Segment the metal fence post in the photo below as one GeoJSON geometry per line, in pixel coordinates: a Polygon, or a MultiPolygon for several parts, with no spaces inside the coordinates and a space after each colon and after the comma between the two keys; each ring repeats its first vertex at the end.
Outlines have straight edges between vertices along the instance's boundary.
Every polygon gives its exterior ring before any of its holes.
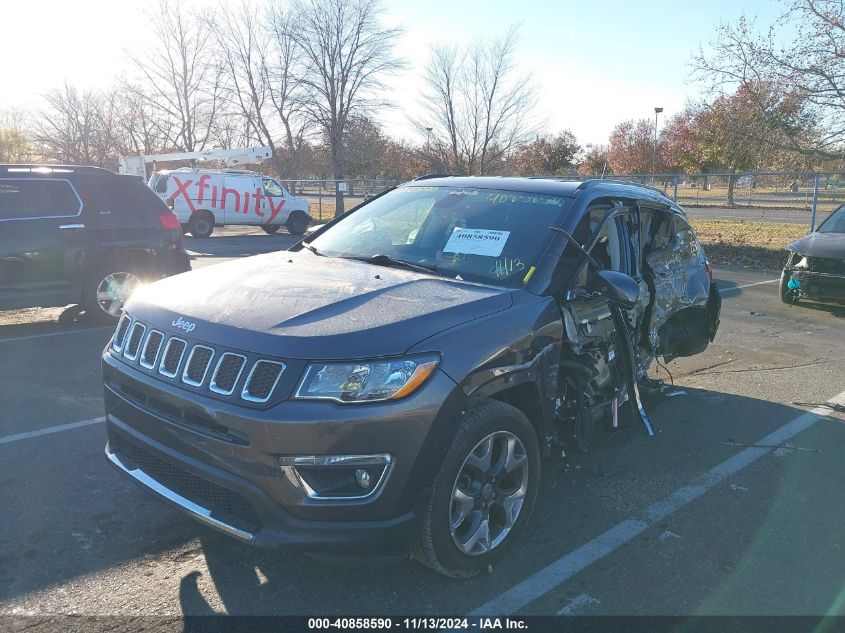
{"type": "Polygon", "coordinates": [[[810,230],[811,234],[815,229],[816,223],[817,206],[819,191],[819,176],[820,175],[816,174],[814,180],[814,184],[812,206],[810,225],[810,230]]]}
{"type": "Polygon", "coordinates": [[[679,179],[679,174],[675,174],[674,176],[673,189],[673,198],[672,198],[674,202],[677,202],[678,193],[679,179]]]}
{"type": "Polygon", "coordinates": [[[318,181],[318,200],[319,216],[319,220],[322,221],[322,181],[318,181]]]}

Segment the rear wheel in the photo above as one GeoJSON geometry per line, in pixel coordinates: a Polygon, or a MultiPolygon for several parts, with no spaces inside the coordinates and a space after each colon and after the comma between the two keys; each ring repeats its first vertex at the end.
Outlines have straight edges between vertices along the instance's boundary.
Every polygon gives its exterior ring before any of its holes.
{"type": "Polygon", "coordinates": [[[281,227],[280,225],[262,225],[262,230],[269,235],[275,234],[281,227]]]}
{"type": "Polygon", "coordinates": [[[309,220],[307,215],[301,211],[295,211],[290,214],[286,223],[286,226],[289,232],[293,235],[303,235],[307,229],[309,220]]]}
{"type": "Polygon", "coordinates": [[[138,271],[116,264],[112,267],[102,268],[89,275],[83,293],[83,306],[87,316],[101,321],[112,322],[118,319],[125,303],[137,287],[143,283],[142,274],[138,271]]]}
{"type": "Polygon", "coordinates": [[[188,227],[188,229],[192,236],[199,238],[206,238],[210,237],[214,229],[214,219],[210,212],[204,211],[200,211],[194,213],[191,217],[188,227]]]}
{"type": "Polygon", "coordinates": [[[440,471],[413,550],[416,559],[445,575],[457,578],[469,577],[486,568],[510,548],[525,527],[535,502],[540,477],[540,452],[534,428],[522,412],[507,404],[489,399],[465,415],[461,420],[454,440],[440,471]]]}

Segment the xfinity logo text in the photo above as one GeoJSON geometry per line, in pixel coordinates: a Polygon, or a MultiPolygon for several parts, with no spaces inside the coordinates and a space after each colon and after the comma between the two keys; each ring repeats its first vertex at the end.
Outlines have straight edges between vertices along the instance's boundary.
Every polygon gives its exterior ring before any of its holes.
{"type": "Polygon", "coordinates": [[[184,320],[181,316],[172,322],[172,326],[179,328],[183,330],[187,333],[194,331],[197,324],[184,320]]]}

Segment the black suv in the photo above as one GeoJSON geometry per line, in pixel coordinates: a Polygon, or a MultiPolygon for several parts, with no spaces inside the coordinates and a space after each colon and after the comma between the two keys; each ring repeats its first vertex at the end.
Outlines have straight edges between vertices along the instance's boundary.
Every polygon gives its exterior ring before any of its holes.
{"type": "Polygon", "coordinates": [[[541,460],[566,442],[588,449],[595,425],[637,424],[654,433],[638,394],[652,360],[701,353],[716,334],[721,303],[706,257],[682,210],[659,191],[623,183],[506,178],[437,177],[420,179],[386,192],[318,229],[290,252],[277,252],[219,265],[144,287],[133,296],[103,356],[109,459],[124,474],[201,521],[245,542],[289,546],[313,552],[412,551],[417,560],[456,578],[478,572],[509,547],[524,528],[537,496],[541,460]]]}
{"type": "Polygon", "coordinates": [[[117,319],[127,297],[139,283],[190,270],[190,262],[182,246],[181,228],[175,215],[138,177],[121,175],[101,168],[70,166],[27,165],[0,165],[0,310],[81,304],[89,315],[106,319],[117,319]]]}

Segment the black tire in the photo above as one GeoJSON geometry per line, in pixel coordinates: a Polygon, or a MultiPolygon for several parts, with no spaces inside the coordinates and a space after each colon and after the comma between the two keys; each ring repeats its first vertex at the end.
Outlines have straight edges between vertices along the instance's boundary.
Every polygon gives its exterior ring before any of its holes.
{"type": "Polygon", "coordinates": [[[262,225],[261,227],[263,231],[269,235],[275,234],[281,227],[280,225],[262,225]]]}
{"type": "Polygon", "coordinates": [[[286,227],[290,234],[295,235],[303,235],[308,228],[309,220],[308,216],[303,211],[293,211],[288,218],[286,223],[286,227]]]}
{"type": "Polygon", "coordinates": [[[779,285],[780,297],[783,303],[790,305],[797,304],[799,300],[794,290],[790,289],[788,286],[790,276],[784,271],[781,276],[779,285]]]}
{"type": "Polygon", "coordinates": [[[207,211],[199,211],[192,214],[188,227],[188,229],[192,236],[198,238],[207,238],[211,236],[213,232],[215,223],[213,215],[207,211]]]}
{"type": "MultiPolygon", "coordinates": [[[[429,503],[423,515],[412,553],[418,561],[447,576],[455,578],[466,578],[477,574],[506,553],[524,530],[534,506],[540,479],[540,452],[535,430],[524,414],[513,406],[494,400],[486,400],[463,416],[459,422],[455,436],[437,477],[429,503]],[[516,437],[524,451],[512,473],[501,476],[497,486],[495,477],[472,497],[474,504],[472,511],[467,513],[455,507],[456,492],[461,486],[466,469],[475,469],[470,460],[490,437],[492,443],[502,439],[508,443],[510,437],[516,437]],[[524,494],[512,525],[507,532],[499,531],[500,543],[488,536],[489,549],[468,553],[459,547],[460,531],[473,515],[476,522],[470,522],[468,533],[484,516],[484,509],[478,510],[478,505],[483,503],[487,508],[489,535],[497,535],[495,523],[502,523],[504,506],[498,505],[500,487],[512,489],[516,480],[507,481],[513,474],[522,479],[519,488],[524,488],[524,494]],[[456,529],[451,526],[456,515],[465,517],[456,529]],[[489,486],[495,489],[492,493],[485,489],[489,486]]],[[[490,461],[493,467],[508,457],[490,443],[490,461]]]]}
{"type": "Polygon", "coordinates": [[[138,265],[117,262],[111,265],[99,267],[86,275],[85,282],[83,287],[82,304],[86,317],[98,322],[113,323],[117,321],[120,316],[123,306],[129,297],[128,293],[135,283],[142,283],[150,279],[138,265]],[[113,286],[109,281],[110,277],[121,287],[120,291],[115,290],[115,296],[110,300],[103,298],[102,293],[113,286]],[[129,277],[134,278],[135,282],[130,281],[129,277]],[[124,286],[127,293],[124,297],[124,286]]]}

